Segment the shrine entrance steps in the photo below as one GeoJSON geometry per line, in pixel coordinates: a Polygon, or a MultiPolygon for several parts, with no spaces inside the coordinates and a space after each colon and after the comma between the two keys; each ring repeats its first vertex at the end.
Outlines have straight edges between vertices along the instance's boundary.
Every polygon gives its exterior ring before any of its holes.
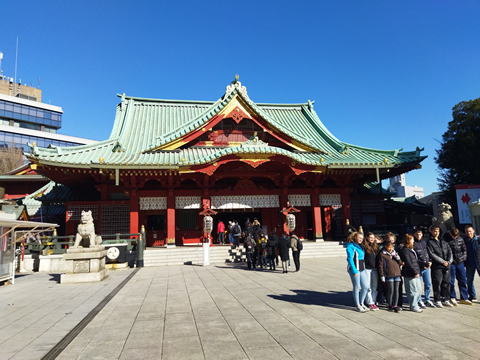
{"type": "MultiPolygon", "coordinates": [[[[177,265],[187,264],[190,265],[203,265],[203,248],[200,246],[178,246],[174,248],[147,248],[144,253],[144,266],[154,266],[177,265]]],[[[303,249],[301,253],[301,258],[319,258],[341,256],[346,257],[346,243],[335,241],[316,242],[310,241],[303,241],[303,249]]],[[[246,257],[245,250],[242,245],[238,249],[233,249],[227,245],[217,245],[210,248],[210,264],[233,263],[238,263],[246,261],[246,257]]]]}

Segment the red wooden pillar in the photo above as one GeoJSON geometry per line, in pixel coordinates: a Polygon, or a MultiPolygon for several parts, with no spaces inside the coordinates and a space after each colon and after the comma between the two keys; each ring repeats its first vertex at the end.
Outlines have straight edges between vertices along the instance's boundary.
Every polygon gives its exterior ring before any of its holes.
{"type": "Polygon", "coordinates": [[[325,206],[324,209],[325,229],[324,228],[325,234],[325,236],[327,240],[332,240],[334,239],[334,235],[332,231],[333,212],[333,208],[330,206],[325,206]]]}
{"type": "Polygon", "coordinates": [[[101,184],[99,187],[99,188],[101,195],[101,200],[104,201],[109,200],[108,188],[107,184],[101,184]]]}
{"type": "Polygon", "coordinates": [[[323,241],[322,220],[321,215],[321,211],[319,194],[318,189],[312,194],[312,206],[313,220],[314,240],[317,241],[323,241]]]}
{"type": "Polygon", "coordinates": [[[173,192],[173,190],[169,190],[169,193],[167,197],[167,245],[175,245],[175,198],[173,192]]]}
{"type": "Polygon", "coordinates": [[[139,226],[139,200],[136,189],[132,189],[130,195],[130,233],[137,233],[140,231],[139,226]]]}
{"type": "MultiPolygon", "coordinates": [[[[342,226],[345,226],[347,218],[351,224],[352,222],[351,215],[350,194],[350,188],[346,187],[347,188],[344,188],[341,194],[342,212],[342,226]]],[[[344,233],[345,228],[343,228],[341,233],[344,233]]]]}
{"type": "MultiPolygon", "coordinates": [[[[283,209],[287,207],[288,197],[288,188],[284,187],[280,196],[280,209],[283,209]]],[[[286,216],[282,214],[282,217],[283,231],[289,233],[286,222],[286,216]]]]}

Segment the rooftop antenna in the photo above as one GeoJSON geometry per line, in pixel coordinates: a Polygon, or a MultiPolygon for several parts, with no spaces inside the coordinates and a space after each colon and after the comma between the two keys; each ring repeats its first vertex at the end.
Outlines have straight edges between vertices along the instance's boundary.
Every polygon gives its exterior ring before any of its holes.
{"type": "Polygon", "coordinates": [[[3,58],[3,54],[4,53],[0,52],[0,76],[3,80],[3,71],[1,69],[1,63],[3,58]]]}
{"type": "Polygon", "coordinates": [[[17,35],[16,44],[16,52],[15,69],[15,80],[14,84],[15,84],[14,96],[16,96],[17,92],[17,85],[16,80],[17,72],[17,68],[18,52],[18,37],[17,35]]]}

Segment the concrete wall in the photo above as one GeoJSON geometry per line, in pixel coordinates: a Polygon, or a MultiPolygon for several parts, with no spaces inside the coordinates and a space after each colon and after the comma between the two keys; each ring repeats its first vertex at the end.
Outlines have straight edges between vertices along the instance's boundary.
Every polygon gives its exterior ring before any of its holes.
{"type": "Polygon", "coordinates": [[[38,102],[41,102],[42,94],[42,90],[33,87],[11,83],[6,80],[0,80],[0,93],[12,96],[16,96],[17,93],[19,93],[33,97],[36,97],[38,102]]]}

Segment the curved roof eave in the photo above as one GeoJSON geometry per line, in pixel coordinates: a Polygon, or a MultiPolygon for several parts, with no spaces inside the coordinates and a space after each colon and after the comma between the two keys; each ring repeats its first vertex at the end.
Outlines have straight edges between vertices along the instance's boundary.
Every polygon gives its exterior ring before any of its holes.
{"type": "MultiPolygon", "coordinates": [[[[211,106],[199,115],[191,120],[187,123],[183,125],[183,128],[175,130],[165,135],[154,144],[150,144],[146,148],[142,150],[143,154],[145,152],[151,151],[157,148],[168,144],[177,140],[187,133],[185,129],[188,129],[188,131],[193,131],[199,128],[207,122],[220,111],[225,107],[224,100],[220,99],[213,103],[207,102],[205,104],[211,104],[211,106]]],[[[192,102],[193,105],[197,102],[192,102]]]]}

